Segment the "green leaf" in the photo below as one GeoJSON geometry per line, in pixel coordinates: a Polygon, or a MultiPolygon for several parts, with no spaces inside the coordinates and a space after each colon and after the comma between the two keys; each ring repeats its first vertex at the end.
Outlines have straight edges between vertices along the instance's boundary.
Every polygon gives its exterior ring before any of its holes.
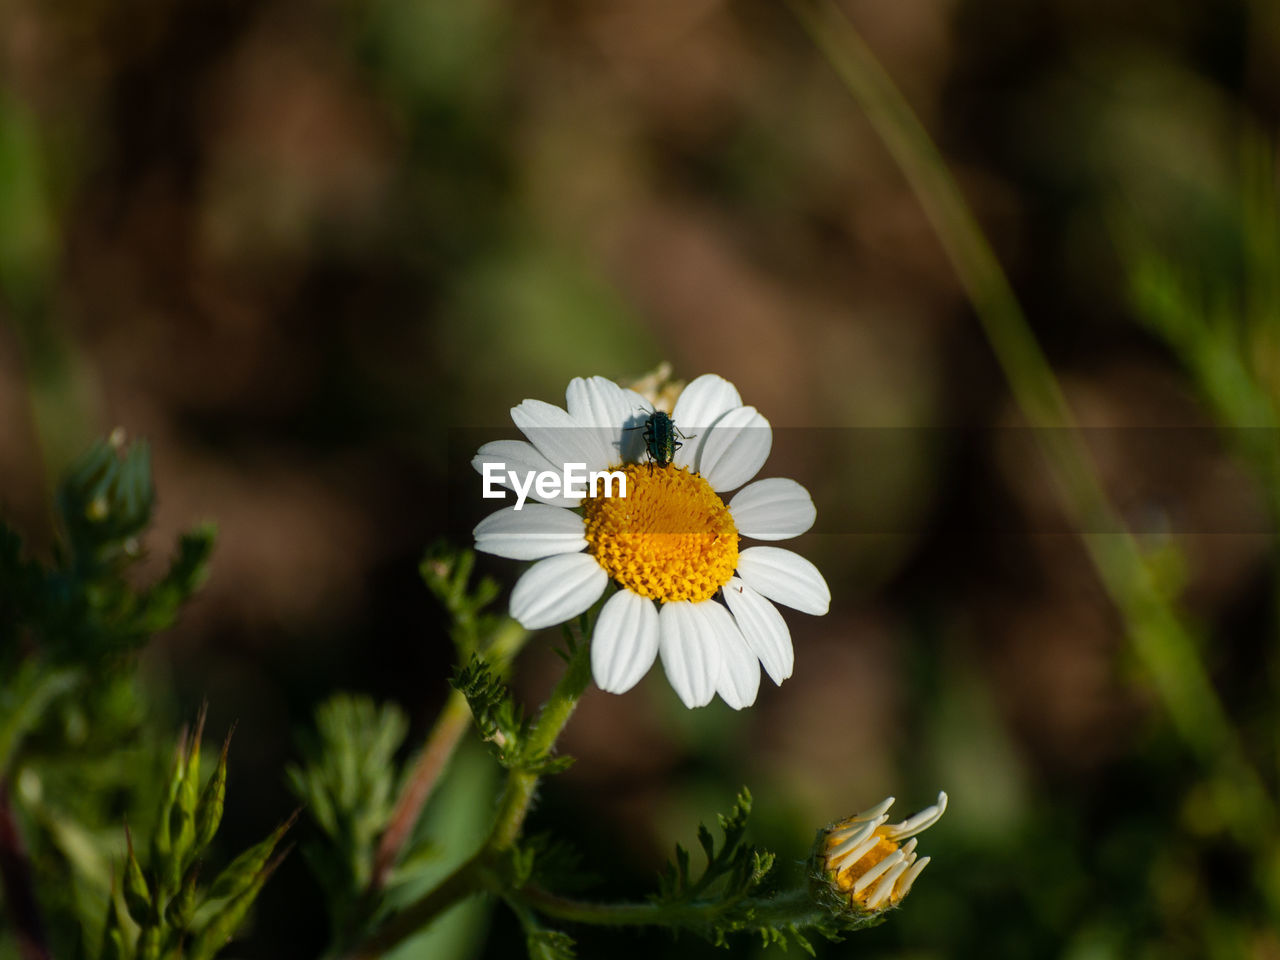
{"type": "Polygon", "coordinates": [[[526,944],[529,960],[577,960],[576,942],[568,935],[559,931],[542,928],[528,932],[526,939],[526,944]]]}
{"type": "Polygon", "coordinates": [[[83,677],[82,671],[76,668],[56,669],[34,660],[27,660],[16,675],[6,681],[4,687],[0,689],[0,779],[5,776],[24,737],[39,722],[49,705],[57,698],[73,689],[83,677]]]}
{"type": "Polygon", "coordinates": [[[512,899],[509,904],[519,919],[524,929],[526,937],[526,948],[529,960],[577,960],[576,943],[570,936],[562,932],[542,927],[538,918],[532,910],[512,899]]]}
{"type": "Polygon", "coordinates": [[[781,936],[774,928],[759,924],[743,901],[759,889],[774,864],[774,855],[742,842],[752,802],[749,792],[744,786],[729,814],[718,817],[724,838],[718,845],[711,831],[701,824],[698,830],[698,839],[708,862],[701,876],[691,882],[689,853],[677,844],[674,864],[669,865],[660,877],[659,892],[653,899],[656,903],[674,907],[698,906],[703,922],[690,924],[691,929],[715,943],[722,945],[726,934],[743,930],[755,930],[775,939],[781,936]]]}
{"type": "Polygon", "coordinates": [[[480,650],[480,638],[489,624],[489,618],[481,613],[501,592],[500,584],[490,578],[484,578],[472,589],[470,582],[475,562],[475,551],[456,549],[441,541],[428,549],[419,569],[425,583],[443,604],[448,612],[453,625],[450,632],[460,662],[480,650]]]}
{"type": "Polygon", "coordinates": [[[507,687],[480,654],[473,654],[466,666],[457,668],[451,684],[466,697],[480,735],[492,745],[499,762],[510,768],[528,769],[532,772],[555,772],[567,768],[572,758],[555,758],[543,753],[534,757],[526,756],[524,746],[530,730],[530,724],[513,700],[507,687]]]}
{"type": "Polygon", "coordinates": [[[531,846],[521,847],[516,845],[510,852],[511,869],[510,878],[512,886],[518,889],[524,886],[530,879],[534,869],[536,854],[536,849],[531,846]]]}
{"type": "MultiPolygon", "coordinates": [[[[238,887],[237,891],[222,909],[211,918],[195,939],[187,953],[187,960],[211,960],[222,947],[235,935],[266,881],[280,864],[288,850],[269,862],[262,863],[256,873],[250,876],[246,884],[238,887]]],[[[272,835],[276,842],[292,822],[292,819],[272,835]]],[[[237,862],[244,859],[243,855],[237,862]]]]}
{"type": "Polygon", "coordinates": [[[156,896],[159,901],[167,900],[177,889],[181,872],[181,867],[175,854],[172,830],[178,798],[186,768],[185,757],[185,731],[176,747],[169,777],[166,782],[156,828],[152,841],[151,867],[157,886],[156,896]]]}
{"type": "MultiPolygon", "coordinates": [[[[393,910],[418,900],[470,857],[487,836],[492,822],[492,799],[499,786],[500,771],[482,747],[470,739],[463,742],[437,788],[417,830],[417,836],[434,838],[436,857],[422,861],[414,871],[402,861],[396,886],[386,892],[385,907],[393,910]]],[[[462,960],[476,955],[478,946],[484,942],[492,904],[488,897],[473,897],[450,910],[387,956],[386,960],[417,960],[423,958],[462,960]]]]}
{"type": "Polygon", "coordinates": [[[166,629],[174,623],[181,608],[202,585],[207,578],[209,562],[216,540],[216,527],[211,524],[204,524],[180,536],[177,552],[164,576],[141,596],[138,629],[148,636],[166,629]]]}
{"type": "Polygon", "coordinates": [[[101,960],[131,960],[132,953],[122,928],[120,912],[121,908],[116,893],[113,880],[113,887],[107,905],[106,919],[103,928],[102,941],[99,953],[101,960]]]}
{"type": "Polygon", "coordinates": [[[185,931],[190,927],[197,905],[197,891],[199,868],[198,863],[188,870],[178,894],[170,901],[165,912],[166,920],[175,931],[185,931]]]}
{"type": "Polygon", "coordinates": [[[197,720],[196,728],[187,744],[185,765],[173,810],[174,822],[171,828],[173,841],[173,860],[178,874],[182,872],[197,853],[195,820],[199,791],[200,751],[204,728],[207,717],[207,702],[202,707],[197,720]]]}
{"type": "Polygon", "coordinates": [[[588,890],[600,886],[601,878],[585,868],[580,853],[570,844],[560,840],[548,833],[540,833],[525,837],[520,846],[531,853],[533,860],[530,880],[543,888],[567,892],[588,890]]]}
{"type": "Polygon", "coordinates": [[[308,842],[302,850],[325,892],[334,931],[345,930],[357,921],[354,915],[370,906],[364,897],[372,879],[377,846],[393,815],[400,775],[396,756],[408,732],[408,721],[403,711],[393,704],[378,704],[368,697],[338,694],[316,708],[315,734],[303,736],[304,766],[291,765],[286,772],[289,785],[326,838],[324,842],[308,842]]]}
{"type": "Polygon", "coordinates": [[[163,930],[158,924],[144,927],[139,936],[136,951],[137,960],[159,960],[163,938],[163,930]]]}
{"type": "Polygon", "coordinates": [[[106,934],[101,953],[101,960],[131,960],[132,952],[127,949],[123,933],[118,929],[111,929],[106,934]]]}
{"type": "Polygon", "coordinates": [[[234,725],[225,737],[215,770],[200,796],[195,815],[195,847],[197,854],[207,848],[215,836],[222,819],[225,801],[227,774],[227,762],[229,747],[234,731],[234,725]]]}
{"type": "Polygon", "coordinates": [[[299,808],[265,839],[241,854],[216,877],[208,895],[209,899],[236,898],[254,887],[266,868],[279,842],[296,821],[300,813],[299,808]]]}
{"type": "Polygon", "coordinates": [[[133,919],[142,926],[154,915],[154,903],[145,877],[136,857],[131,831],[126,822],[125,831],[127,847],[127,855],[124,873],[123,888],[126,903],[133,919]]]}

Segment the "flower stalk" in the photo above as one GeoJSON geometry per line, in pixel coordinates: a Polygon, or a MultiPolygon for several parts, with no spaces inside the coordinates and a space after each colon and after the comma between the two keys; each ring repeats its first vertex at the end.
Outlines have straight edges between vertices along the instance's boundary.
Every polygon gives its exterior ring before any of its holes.
{"type": "MultiPolygon", "coordinates": [[[[465,696],[459,690],[452,690],[426,741],[410,775],[399,796],[389,824],[381,839],[375,861],[370,890],[375,893],[385,888],[395,866],[443,772],[471,723],[472,715],[465,696]]],[[[503,622],[486,648],[486,658],[500,673],[506,671],[511,661],[523,646],[530,634],[515,621],[509,618],[503,622]]]]}
{"type": "MultiPolygon", "coordinates": [[[[535,758],[549,756],[591,679],[589,644],[579,636],[572,645],[567,667],[542,710],[526,743],[529,756],[535,758]]],[[[516,767],[510,771],[497,819],[488,844],[489,852],[497,853],[510,849],[520,834],[540,777],[539,771],[516,767]]]]}
{"type": "Polygon", "coordinates": [[[591,679],[589,645],[580,637],[572,638],[567,667],[525,741],[526,754],[534,763],[515,765],[509,770],[496,818],[484,845],[427,894],[394,915],[348,955],[348,960],[373,960],[415,934],[456,903],[478,892],[503,892],[504,883],[497,865],[519,838],[543,770],[536,760],[549,756],[591,679]]]}
{"type": "Polygon", "coordinates": [[[579,900],[549,892],[535,885],[527,885],[508,895],[513,899],[547,916],[576,923],[610,926],[661,926],[699,931],[708,929],[731,912],[751,919],[753,923],[762,926],[805,928],[823,926],[831,920],[828,910],[817,901],[807,885],[767,895],[747,897],[730,904],[720,900],[709,900],[680,905],[646,902],[601,903],[579,900]]]}

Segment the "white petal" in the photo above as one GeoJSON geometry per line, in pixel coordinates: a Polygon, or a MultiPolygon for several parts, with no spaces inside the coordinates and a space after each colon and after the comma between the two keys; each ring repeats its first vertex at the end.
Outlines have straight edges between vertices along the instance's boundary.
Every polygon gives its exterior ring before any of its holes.
{"type": "Polygon", "coordinates": [[[794,651],[787,625],[776,607],[740,579],[732,578],[722,590],[729,608],[747,645],[764,666],[772,680],[779,685],[793,673],[794,651]]]}
{"type": "MultiPolygon", "coordinates": [[[[504,440],[489,442],[481,446],[471,462],[473,467],[483,475],[485,463],[499,464],[502,469],[498,476],[498,484],[507,489],[514,489],[506,471],[515,471],[522,479],[530,473],[547,471],[560,472],[560,468],[549,461],[528,442],[521,440],[504,440]]],[[[581,504],[581,498],[572,498],[561,496],[543,498],[537,496],[534,488],[530,488],[526,494],[529,499],[556,506],[573,507],[581,504]]]]}
{"type": "Polygon", "coordinates": [[[527,629],[536,630],[572,619],[587,610],[601,595],[608,583],[608,576],[591,555],[582,553],[554,556],[537,562],[519,578],[513,590],[510,602],[510,614],[527,629]]]}
{"type": "Polygon", "coordinates": [[[659,616],[661,658],[668,680],[685,705],[691,708],[707,705],[715,694],[723,657],[720,640],[711,621],[695,611],[696,604],[686,601],[664,603],[659,616]]]}
{"type": "Polygon", "coordinates": [[[905,860],[896,860],[894,865],[885,875],[869,896],[866,902],[868,908],[877,909],[883,904],[887,905],[895,885],[903,874],[910,866],[905,860]]]}
{"type": "Polygon", "coordinates": [[[697,461],[697,470],[717,492],[735,489],[753,478],[767,460],[772,445],[772,432],[768,421],[751,406],[734,409],[725,414],[710,427],[703,437],[697,461]]]}
{"type": "Polygon", "coordinates": [[[672,418],[679,430],[689,438],[677,452],[673,461],[677,467],[694,468],[702,441],[700,433],[704,432],[717,420],[727,412],[742,406],[741,397],[734,385],[714,374],[705,374],[690,382],[680,394],[672,413],[672,418]]]}
{"type": "Polygon", "coordinates": [[[861,812],[852,819],[860,821],[877,820],[882,823],[887,819],[887,812],[895,802],[896,798],[890,795],[873,807],[861,812]]]}
{"type": "Polygon", "coordinates": [[[852,888],[854,894],[860,893],[886,873],[905,860],[904,852],[900,849],[895,851],[866,870],[855,882],[852,888]]]}
{"type": "Polygon", "coordinates": [[[479,523],[474,530],[475,550],[517,560],[534,560],[559,554],[574,553],[586,548],[583,518],[567,509],[535,503],[527,503],[519,510],[508,507],[491,514],[479,523]]]}
{"type": "Polygon", "coordinates": [[[836,869],[842,871],[847,867],[854,865],[875,847],[880,841],[879,836],[872,835],[864,839],[862,843],[832,862],[836,869]]]}
{"type": "Polygon", "coordinates": [[[923,857],[911,866],[900,878],[896,893],[899,900],[906,896],[917,878],[931,861],[931,857],[923,857]]]}
{"type": "Polygon", "coordinates": [[[776,602],[810,614],[823,615],[828,611],[830,603],[830,591],[823,577],[811,562],[791,551],[776,547],[758,546],[741,551],[738,559],[737,572],[744,581],[762,595],[776,602]]]}
{"type": "Polygon", "coordinates": [[[940,791],[936,803],[898,824],[893,825],[886,829],[886,834],[890,839],[899,840],[914,836],[935,824],[947,810],[948,797],[945,791],[940,791]]]}
{"type": "Polygon", "coordinates": [[[812,526],[816,518],[816,509],[808,491],[796,481],[785,478],[770,478],[750,484],[738,492],[728,504],[739,534],[758,540],[781,540],[799,536],[812,526]]]}
{"type": "Polygon", "coordinates": [[[657,656],[659,641],[659,617],[653,601],[622,588],[606,602],[599,615],[591,642],[592,673],[598,687],[610,693],[621,694],[632,688],[649,670],[657,656]]]}
{"type": "Polygon", "coordinates": [[[679,423],[687,423],[692,426],[708,426],[729,410],[742,406],[741,396],[733,384],[716,374],[704,374],[690,382],[680,394],[675,405],[672,416],[679,423]]]}
{"type": "MultiPolygon", "coordinates": [[[[852,832],[843,838],[838,845],[829,850],[827,857],[837,870],[843,869],[846,863],[854,863],[865,854],[860,853],[856,858],[851,855],[856,852],[871,839],[876,829],[883,821],[882,819],[856,824],[852,832]]],[[[833,834],[832,839],[837,836],[833,834]]]]}
{"type": "Polygon", "coordinates": [[[711,600],[695,604],[695,611],[710,622],[721,644],[722,664],[717,684],[717,691],[724,701],[735,710],[740,710],[755,703],[760,681],[760,664],[755,654],[751,651],[728,610],[717,602],[711,600]]]}
{"type": "Polygon", "coordinates": [[[650,412],[650,406],[642,396],[634,391],[623,388],[607,378],[597,376],[589,378],[573,378],[566,391],[566,401],[569,414],[580,424],[592,427],[612,453],[613,458],[608,465],[639,461],[644,450],[642,427],[650,412]]]}
{"type": "Polygon", "coordinates": [[[622,426],[635,415],[644,416],[648,406],[638,394],[625,390],[607,378],[597,376],[588,378],[573,378],[566,389],[566,405],[569,414],[581,424],[595,426],[622,426]],[[633,402],[629,397],[635,397],[637,402],[633,402]]]}
{"type": "Polygon", "coordinates": [[[611,465],[616,454],[599,433],[581,424],[560,407],[535,399],[527,399],[511,410],[512,420],[539,451],[558,468],[567,463],[583,463],[587,471],[601,470],[611,465]]]}

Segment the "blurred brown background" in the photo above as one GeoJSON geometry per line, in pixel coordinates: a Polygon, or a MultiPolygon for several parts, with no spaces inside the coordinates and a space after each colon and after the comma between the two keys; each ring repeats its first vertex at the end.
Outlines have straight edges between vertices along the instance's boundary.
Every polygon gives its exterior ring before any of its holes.
{"type": "MultiPolygon", "coordinates": [[[[450,654],[440,615],[415,574],[422,548],[443,532],[466,531],[485,511],[457,438],[509,432],[508,407],[528,396],[559,402],[571,375],[634,376],[670,359],[680,377],[720,372],[778,427],[886,428],[895,452],[882,460],[781,440],[765,474],[799,478],[834,524],[800,542],[834,588],[828,618],[792,617],[797,673],[740,716],[720,707],[685,713],[659,674],[625,697],[590,693],[562,745],[580,761],[547,791],[540,821],[623,849],[608,892],[639,893],[669,846],[750,783],[776,850],[800,858],[817,826],[894,793],[913,810],[947,787],[953,810],[929,839],[936,861],[905,911],[830,956],[1071,956],[1205,956],[1203,914],[1232,889],[1234,853],[1171,850],[1160,838],[1188,802],[1186,767],[1045,476],[1003,448],[1000,429],[1019,422],[979,327],[917,202],[854,103],[783,6],[761,0],[618,2],[187,0],[3,0],[0,13],[0,495],[7,515],[36,545],[49,544],[49,480],[91,439],[118,425],[152,443],[159,503],[153,550],[205,517],[222,531],[210,581],[182,624],[149,651],[146,669],[178,690],[177,715],[209,696],[217,723],[240,719],[231,826],[255,836],[290,808],[279,772],[315,702],[343,687],[399,699],[422,731],[445,694],[450,654]]],[[[1169,517],[1188,607],[1216,640],[1206,658],[1245,730],[1270,723],[1257,622],[1269,614],[1268,521],[1256,485],[1229,454],[1180,359],[1133,317],[1115,231],[1119,220],[1212,269],[1239,213],[1241,138],[1274,132],[1280,104],[1280,13],[1268,0],[1211,3],[973,0],[843,4],[936,139],[995,246],[1083,424],[1096,427],[1177,427],[1171,469],[1097,433],[1099,468],[1122,509],[1154,537],[1169,517]]],[[[320,921],[311,933],[260,925],[244,956],[312,956],[324,942],[320,921]]],[[[319,902],[296,858],[268,890],[264,911],[319,902]]],[[[587,934],[582,955],[668,955],[670,940],[587,934]]],[[[537,643],[522,657],[521,689],[532,704],[548,689],[556,661],[537,643]]],[[[1244,922],[1238,940],[1250,956],[1280,957],[1277,936],[1244,922]]],[[[498,911],[486,957],[514,956],[512,922],[498,911]]],[[[517,564],[485,564],[509,584],[517,564]]]]}

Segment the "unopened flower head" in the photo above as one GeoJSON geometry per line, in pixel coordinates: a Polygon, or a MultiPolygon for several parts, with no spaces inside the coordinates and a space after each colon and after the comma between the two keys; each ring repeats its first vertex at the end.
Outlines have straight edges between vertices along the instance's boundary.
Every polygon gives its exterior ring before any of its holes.
{"type": "Polygon", "coordinates": [[[944,813],[947,805],[947,793],[940,792],[935,804],[897,824],[888,824],[888,811],[894,802],[894,797],[887,798],[876,806],[831,826],[819,839],[818,858],[823,877],[844,908],[856,914],[874,914],[898,905],[930,861],[929,857],[917,858],[915,836],[936,823],[944,813]]]}
{"type": "Polygon", "coordinates": [[[647,374],[629,381],[623,381],[620,386],[640,394],[656,410],[671,414],[680,395],[685,386],[684,381],[672,378],[672,365],[665,361],[647,374]]]}
{"type": "MultiPolygon", "coordinates": [[[[634,686],[660,656],[670,683],[687,707],[705,706],[716,694],[737,710],[757,699],[761,664],[777,684],[791,675],[794,657],[789,631],[775,603],[816,615],[826,614],[831,599],[827,584],[814,565],[794,552],[772,546],[740,546],[741,537],[771,542],[798,536],[811,527],[817,512],[805,487],[782,477],[751,482],[769,455],[773,437],[769,423],[723,377],[707,374],[692,381],[676,397],[669,418],[660,421],[650,398],[602,377],[573,379],[566,390],[566,408],[528,399],[512,409],[512,418],[528,440],[487,442],[472,461],[477,471],[509,487],[503,478],[580,466],[586,471],[617,471],[625,480],[623,496],[596,495],[563,485],[527,493],[535,503],[499,510],[475,527],[476,549],[512,559],[537,561],[514,585],[510,614],[531,631],[574,619],[610,592],[594,625],[591,649],[593,675],[599,688],[619,695],[634,686]],[[666,446],[655,440],[660,422],[666,446]]],[[[665,389],[655,381],[653,398],[665,389]]]]}

